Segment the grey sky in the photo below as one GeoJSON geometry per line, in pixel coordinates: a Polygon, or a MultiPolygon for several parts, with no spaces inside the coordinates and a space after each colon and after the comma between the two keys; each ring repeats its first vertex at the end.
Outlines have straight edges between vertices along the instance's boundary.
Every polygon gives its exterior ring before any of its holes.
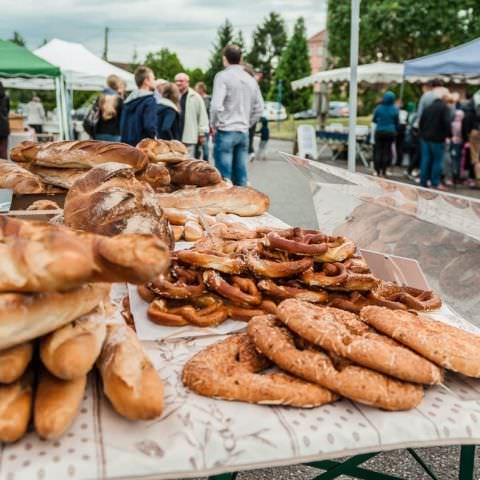
{"type": "Polygon", "coordinates": [[[82,42],[94,53],[101,55],[103,51],[103,30],[105,26],[110,26],[109,60],[130,61],[136,47],[141,60],[147,52],[167,47],[177,52],[182,62],[189,67],[203,67],[207,65],[211,47],[216,35],[216,29],[227,17],[237,27],[241,27],[248,46],[253,28],[272,10],[282,13],[290,32],[296,18],[304,15],[309,35],[323,28],[325,23],[325,0],[98,0],[5,0],[1,0],[0,38],[10,38],[15,29],[25,37],[29,48],[36,49],[44,39],[59,38],[64,40],[82,42]]]}

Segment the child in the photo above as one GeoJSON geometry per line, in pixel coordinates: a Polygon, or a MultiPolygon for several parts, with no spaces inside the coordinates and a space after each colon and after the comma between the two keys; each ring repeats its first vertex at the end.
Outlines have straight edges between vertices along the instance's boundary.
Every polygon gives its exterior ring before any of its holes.
{"type": "Polygon", "coordinates": [[[260,120],[261,124],[260,130],[256,133],[260,133],[260,142],[258,152],[258,158],[261,160],[266,160],[266,150],[269,138],[269,133],[270,133],[268,124],[268,120],[266,117],[262,116],[260,120]]]}

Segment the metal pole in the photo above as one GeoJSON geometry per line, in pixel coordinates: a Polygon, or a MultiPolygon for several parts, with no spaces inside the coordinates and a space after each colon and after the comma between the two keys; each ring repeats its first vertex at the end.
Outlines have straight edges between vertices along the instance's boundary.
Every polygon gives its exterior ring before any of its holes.
{"type": "Polygon", "coordinates": [[[104,44],[103,59],[106,60],[107,60],[108,56],[108,41],[109,31],[109,27],[105,27],[104,32],[104,44]]]}
{"type": "Polygon", "coordinates": [[[349,97],[349,125],[348,148],[348,170],[355,173],[356,161],[356,129],[357,107],[357,69],[358,61],[359,39],[360,0],[351,0],[351,24],[350,47],[350,74],[349,97]]]}
{"type": "Polygon", "coordinates": [[[63,106],[61,96],[61,88],[60,77],[56,77],[55,80],[56,105],[57,113],[57,117],[59,128],[59,137],[62,141],[64,138],[63,115],[63,106]]]}

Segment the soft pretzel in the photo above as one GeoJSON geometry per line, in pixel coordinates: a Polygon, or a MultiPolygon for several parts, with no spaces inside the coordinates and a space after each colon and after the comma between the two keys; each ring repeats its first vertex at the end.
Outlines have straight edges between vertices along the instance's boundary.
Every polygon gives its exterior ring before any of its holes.
{"type": "Polygon", "coordinates": [[[192,299],[189,303],[160,299],[154,300],[150,305],[148,309],[148,316],[150,320],[157,324],[171,326],[182,326],[190,324],[201,327],[206,327],[219,325],[225,321],[228,315],[227,310],[220,299],[212,295],[206,295],[192,299]]]}
{"type": "Polygon", "coordinates": [[[348,276],[347,270],[344,264],[337,262],[333,263],[326,263],[322,264],[319,271],[313,268],[308,270],[302,274],[302,281],[309,286],[320,287],[326,287],[339,286],[344,283],[348,276]]]}
{"type": "Polygon", "coordinates": [[[171,299],[185,299],[197,297],[204,293],[206,289],[200,272],[191,272],[177,266],[173,266],[171,272],[175,275],[174,279],[172,274],[167,276],[163,275],[158,276],[156,279],[147,285],[148,289],[159,297],[171,299]]]}
{"type": "Polygon", "coordinates": [[[282,369],[298,377],[318,384],[352,400],[387,410],[407,410],[413,408],[419,404],[423,398],[423,390],[422,386],[400,381],[370,369],[356,365],[331,353],[326,352],[312,345],[302,341],[299,337],[291,332],[271,315],[254,317],[248,324],[248,332],[259,351],[282,369]]]}
{"type": "Polygon", "coordinates": [[[228,313],[228,317],[237,320],[248,321],[252,318],[259,315],[270,314],[276,314],[276,304],[272,300],[264,299],[260,305],[249,307],[241,307],[237,305],[228,303],[225,304],[228,313]]]}
{"type": "Polygon", "coordinates": [[[243,273],[246,269],[245,262],[239,257],[234,257],[218,252],[210,251],[182,250],[177,252],[177,257],[181,262],[208,269],[212,269],[220,271],[224,273],[234,274],[237,275],[243,273]]]}
{"type": "Polygon", "coordinates": [[[347,238],[340,236],[335,236],[333,237],[329,236],[325,238],[325,240],[328,247],[327,251],[323,254],[319,255],[315,255],[314,260],[316,262],[341,262],[351,257],[355,254],[356,248],[355,243],[347,238]]]}
{"type": "Polygon", "coordinates": [[[208,347],[198,353],[188,361],[183,370],[182,378],[183,384],[196,393],[205,396],[227,400],[242,401],[250,403],[281,405],[310,408],[332,402],[337,399],[336,395],[326,389],[284,373],[260,373],[271,364],[265,357],[257,352],[253,343],[247,334],[230,335],[224,340],[208,347]]]}
{"type": "Polygon", "coordinates": [[[249,270],[258,277],[277,278],[282,278],[291,277],[299,274],[310,268],[312,265],[312,259],[308,257],[304,257],[300,259],[280,261],[276,260],[269,260],[261,257],[258,252],[249,251],[246,256],[246,262],[249,270]]]}
{"type": "Polygon", "coordinates": [[[295,298],[314,303],[323,303],[327,302],[328,298],[327,292],[320,290],[311,290],[303,288],[297,284],[293,285],[288,283],[280,285],[269,279],[264,279],[259,282],[257,286],[265,293],[270,296],[277,299],[282,300],[289,298],[295,298]]]}
{"type": "Polygon", "coordinates": [[[329,292],[328,299],[328,306],[329,306],[349,311],[353,313],[360,313],[361,309],[365,306],[372,305],[373,303],[370,299],[360,292],[356,291],[351,292],[329,292]]]}
{"type": "Polygon", "coordinates": [[[235,304],[248,307],[252,305],[258,305],[262,302],[262,297],[254,281],[248,278],[237,276],[232,276],[230,282],[224,279],[221,274],[213,270],[208,270],[203,273],[203,279],[207,287],[235,304]]]}
{"type": "Polygon", "coordinates": [[[317,231],[313,230],[306,230],[297,227],[279,231],[273,231],[267,234],[264,243],[271,248],[298,255],[321,255],[327,252],[328,246],[325,242],[326,236],[317,231]]]}

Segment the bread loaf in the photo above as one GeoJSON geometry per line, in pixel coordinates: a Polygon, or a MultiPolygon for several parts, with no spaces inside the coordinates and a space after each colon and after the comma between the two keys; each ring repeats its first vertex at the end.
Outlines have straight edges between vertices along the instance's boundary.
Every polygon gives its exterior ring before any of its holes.
{"type": "Polygon", "coordinates": [[[56,439],[63,435],[72,423],[77,415],[84,395],[87,377],[85,375],[73,380],[66,381],[56,378],[43,368],[40,373],[37,389],[35,394],[34,409],[34,423],[36,432],[41,438],[48,439],[56,439]]]}
{"type": "Polygon", "coordinates": [[[10,189],[17,194],[36,194],[45,192],[45,188],[39,177],[17,164],[4,160],[0,160],[0,188],[5,189],[10,189]]]}
{"type": "Polygon", "coordinates": [[[161,187],[169,185],[171,180],[169,171],[165,165],[160,163],[149,163],[146,169],[138,174],[137,177],[140,181],[148,183],[151,187],[155,189],[161,187]]]}
{"type": "Polygon", "coordinates": [[[188,156],[188,152],[186,148],[182,143],[177,141],[157,140],[147,138],[138,143],[136,147],[147,156],[151,162],[157,162],[174,163],[186,159],[188,156]]]}
{"type": "Polygon", "coordinates": [[[263,214],[269,209],[269,200],[268,196],[250,187],[213,187],[204,187],[193,189],[179,190],[170,194],[157,194],[160,205],[164,208],[168,208],[189,209],[194,210],[197,208],[208,214],[215,215],[219,213],[234,213],[240,216],[254,216],[263,214]]]}
{"type": "Polygon", "coordinates": [[[19,379],[25,372],[31,360],[33,352],[33,348],[32,343],[26,342],[10,348],[0,351],[0,384],[9,384],[19,379]]]}
{"type": "Polygon", "coordinates": [[[170,173],[171,183],[178,185],[187,185],[208,186],[217,184],[221,182],[221,176],[218,170],[207,162],[203,160],[186,160],[173,164],[169,164],[168,169],[170,173]]]}
{"type": "Polygon", "coordinates": [[[30,141],[23,141],[13,147],[10,151],[10,159],[15,162],[20,162],[22,163],[31,161],[27,159],[28,152],[35,149],[39,144],[38,142],[30,141]]]}
{"type": "Polygon", "coordinates": [[[421,315],[400,310],[391,310],[384,307],[369,306],[363,308],[360,313],[360,318],[379,331],[391,337],[415,351],[436,364],[453,371],[472,377],[480,378],[480,336],[421,315]]]}
{"type": "Polygon", "coordinates": [[[141,170],[146,167],[148,160],[146,156],[140,150],[123,143],[108,142],[93,140],[83,140],[81,141],[64,141],[41,143],[29,142],[25,142],[17,146],[14,152],[14,158],[18,161],[29,162],[35,165],[58,168],[73,168],[88,169],[100,164],[110,162],[114,162],[129,165],[135,170],[141,170]]]}
{"type": "Polygon", "coordinates": [[[31,416],[33,395],[32,390],[33,375],[29,371],[20,379],[9,385],[0,385],[0,442],[13,442],[19,439],[26,433],[29,422],[31,416]]]}
{"type": "Polygon", "coordinates": [[[42,338],[40,345],[40,357],[44,366],[59,379],[72,380],[86,375],[92,368],[100,353],[106,334],[105,313],[101,307],[96,310],[77,319],[42,338]]]}
{"type": "Polygon", "coordinates": [[[104,393],[110,401],[114,409],[121,415],[131,420],[146,420],[155,418],[160,416],[163,410],[163,384],[157,372],[143,350],[140,343],[132,329],[125,325],[108,325],[107,337],[100,357],[97,363],[102,377],[104,393]]]}
{"type": "Polygon", "coordinates": [[[197,221],[193,220],[187,220],[184,226],[184,237],[185,241],[192,242],[198,240],[202,237],[203,233],[203,229],[197,221]]]}
{"type": "Polygon", "coordinates": [[[63,293],[40,293],[34,294],[4,293],[0,294],[0,351],[46,334],[58,328],[91,311],[100,304],[108,293],[110,287],[103,284],[87,284],[82,287],[63,293]]]}
{"type": "Polygon", "coordinates": [[[32,211],[53,210],[62,210],[57,203],[51,200],[43,199],[45,200],[38,200],[34,202],[27,207],[27,211],[32,211]]]}
{"type": "Polygon", "coordinates": [[[28,222],[0,215],[0,292],[32,292],[68,290],[79,286],[86,282],[118,282],[143,283],[164,272],[168,265],[169,257],[168,247],[154,235],[126,234],[111,238],[82,232],[77,233],[65,227],[41,222],[28,222]]]}
{"type": "Polygon", "coordinates": [[[66,225],[76,229],[112,236],[121,233],[146,233],[155,234],[173,248],[173,237],[168,222],[165,217],[155,194],[150,186],[137,180],[134,175],[133,169],[119,163],[107,163],[94,168],[76,182],[69,191],[65,199],[64,210],[65,221],[66,225]]]}
{"type": "Polygon", "coordinates": [[[50,185],[69,190],[74,182],[84,174],[86,173],[86,169],[76,168],[55,168],[32,165],[28,168],[33,174],[37,175],[44,184],[50,185]]]}

